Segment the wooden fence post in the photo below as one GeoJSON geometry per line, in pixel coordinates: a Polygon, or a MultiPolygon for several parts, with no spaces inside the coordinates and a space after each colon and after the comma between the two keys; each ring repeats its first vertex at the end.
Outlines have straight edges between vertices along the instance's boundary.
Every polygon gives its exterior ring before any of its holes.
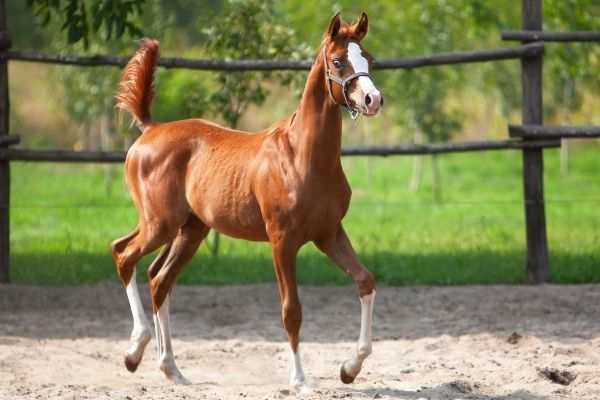
{"type": "MultiPolygon", "coordinates": [[[[527,249],[527,267],[528,283],[541,283],[549,281],[550,275],[545,213],[543,179],[543,149],[523,149],[523,170],[527,249]]],[[[542,67],[543,59],[540,55],[521,59],[522,71],[522,103],[523,111],[522,116],[523,124],[538,125],[543,125],[542,78],[542,67]]],[[[522,0],[522,30],[542,31],[542,7],[541,0],[522,0]]]]}
{"type": "MultiPolygon", "coordinates": [[[[9,161],[0,161],[0,283],[10,283],[10,271],[9,232],[10,176],[10,166],[9,161]]],[[[9,130],[9,107],[8,84],[8,66],[6,52],[11,46],[10,34],[9,34],[6,21],[6,15],[5,0],[0,0],[0,135],[7,135],[9,130]]]]}

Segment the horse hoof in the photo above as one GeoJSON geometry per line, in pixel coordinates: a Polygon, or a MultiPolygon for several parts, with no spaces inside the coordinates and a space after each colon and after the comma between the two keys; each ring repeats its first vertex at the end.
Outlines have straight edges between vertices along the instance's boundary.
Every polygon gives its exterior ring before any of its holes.
{"type": "Polygon", "coordinates": [[[180,374],[175,374],[167,377],[171,382],[177,385],[190,385],[193,383],[192,382],[180,374]]]}
{"type": "Polygon", "coordinates": [[[129,372],[134,373],[137,369],[139,365],[141,360],[139,360],[136,362],[130,358],[130,355],[125,355],[124,358],[124,362],[126,367],[129,372]]]}
{"type": "Polygon", "coordinates": [[[183,376],[183,375],[174,364],[168,365],[160,365],[160,369],[163,373],[166,379],[170,381],[174,384],[181,385],[191,385],[192,382],[183,376]]]}
{"type": "Polygon", "coordinates": [[[355,378],[355,376],[353,377],[347,374],[345,370],[343,364],[340,371],[340,377],[341,381],[345,384],[349,384],[353,382],[355,378]]]}

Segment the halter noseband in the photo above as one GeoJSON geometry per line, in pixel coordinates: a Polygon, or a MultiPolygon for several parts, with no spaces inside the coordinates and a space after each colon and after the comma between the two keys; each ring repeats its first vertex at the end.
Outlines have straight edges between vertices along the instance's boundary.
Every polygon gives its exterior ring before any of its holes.
{"type": "Polygon", "coordinates": [[[343,79],[336,75],[332,74],[328,66],[327,60],[325,52],[325,48],[323,48],[323,56],[325,71],[326,81],[326,85],[330,96],[335,103],[341,105],[345,106],[353,120],[362,112],[358,110],[351,107],[346,95],[346,88],[349,83],[353,80],[361,76],[371,77],[367,72],[356,72],[343,79]],[[337,102],[332,93],[331,86],[331,81],[335,82],[341,86],[344,98],[345,104],[341,104],[337,102]]]}

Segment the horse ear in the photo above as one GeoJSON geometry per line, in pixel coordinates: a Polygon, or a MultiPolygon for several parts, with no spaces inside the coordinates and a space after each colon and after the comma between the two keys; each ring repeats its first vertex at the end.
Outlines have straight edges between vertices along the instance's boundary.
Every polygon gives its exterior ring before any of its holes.
{"type": "Polygon", "coordinates": [[[367,35],[368,31],[368,19],[367,14],[363,12],[360,19],[356,25],[354,27],[354,32],[356,36],[357,36],[359,41],[361,40],[367,35]]]}
{"type": "Polygon", "coordinates": [[[341,25],[340,12],[338,11],[331,19],[327,30],[327,34],[329,38],[333,39],[338,33],[341,25]]]}

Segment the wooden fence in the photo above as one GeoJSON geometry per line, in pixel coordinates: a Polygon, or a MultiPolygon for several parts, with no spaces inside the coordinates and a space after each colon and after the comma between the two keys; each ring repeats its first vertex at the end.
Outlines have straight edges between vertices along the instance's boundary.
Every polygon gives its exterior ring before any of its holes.
{"type": "MultiPolygon", "coordinates": [[[[523,154],[524,203],[526,220],[527,256],[526,268],[529,283],[549,282],[550,271],[546,230],[543,176],[543,148],[560,147],[561,138],[587,138],[600,137],[600,127],[570,126],[544,126],[542,102],[542,69],[544,50],[544,41],[565,42],[600,41],[600,32],[542,32],[542,11],[541,0],[522,0],[522,31],[502,31],[502,39],[522,41],[520,46],[487,50],[455,52],[377,61],[374,67],[378,69],[407,69],[445,65],[513,59],[520,59],[522,68],[522,115],[523,125],[510,125],[508,129],[511,140],[456,143],[425,144],[401,146],[344,147],[341,154],[345,156],[382,156],[416,154],[429,154],[508,149],[521,149],[523,154]]],[[[10,283],[9,248],[10,161],[77,162],[90,162],[101,163],[124,162],[125,152],[55,151],[44,151],[7,148],[19,142],[19,135],[9,133],[9,100],[7,64],[9,60],[84,66],[124,66],[129,58],[112,56],[77,57],[28,53],[10,50],[11,42],[6,22],[5,0],[0,0],[0,283],[10,283]]],[[[162,57],[157,65],[167,68],[180,68],[208,70],[310,70],[312,63],[308,61],[250,60],[233,61],[202,60],[162,57]]]]}

